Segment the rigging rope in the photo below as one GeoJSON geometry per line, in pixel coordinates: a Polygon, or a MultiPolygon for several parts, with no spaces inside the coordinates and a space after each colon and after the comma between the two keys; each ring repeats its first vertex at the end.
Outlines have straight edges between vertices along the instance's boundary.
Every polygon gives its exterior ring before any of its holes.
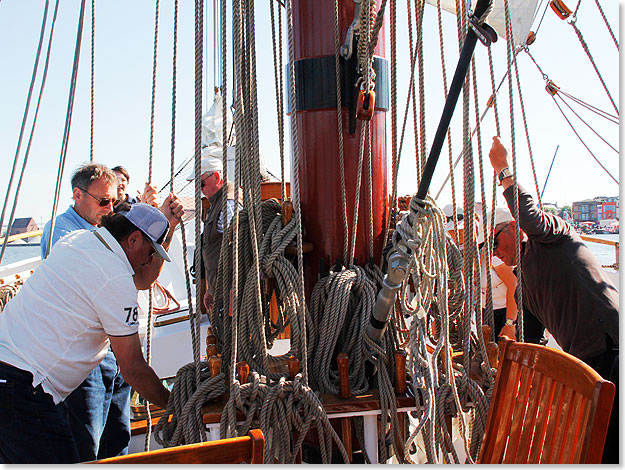
{"type": "Polygon", "coordinates": [[[425,166],[427,153],[426,142],[425,113],[425,78],[423,42],[423,26],[424,8],[425,0],[420,0],[418,7],[415,0],[415,16],[417,31],[417,40],[416,55],[418,59],[419,83],[419,98],[420,110],[419,114],[420,118],[419,124],[420,164],[417,171],[421,175],[425,166]]]}
{"type": "Polygon", "coordinates": [[[95,61],[95,0],[92,0],[91,7],[91,90],[91,98],[90,103],[91,107],[90,134],[90,162],[94,162],[94,99],[95,61]]]}
{"type": "MultiPolygon", "coordinates": [[[[154,131],[155,113],[156,82],[157,72],[158,29],[159,19],[159,0],[156,0],[155,13],[155,23],[154,44],[152,78],[152,95],[150,111],[149,159],[148,160],[148,182],[151,183],[152,179],[154,131]]],[[[151,346],[153,319],[153,292],[151,288],[149,291],[146,339],[146,361],[149,366],[151,363],[151,346]]],[[[146,432],[144,447],[145,451],[149,451],[151,434],[152,430],[150,425],[146,432]]],[[[146,407],[147,421],[151,422],[150,402],[146,400],[146,407]]]]}
{"type": "Polygon", "coordinates": [[[276,50],[276,34],[274,6],[274,0],[269,0],[270,8],[272,37],[274,69],[274,74],[276,97],[276,108],[278,120],[278,141],[280,152],[281,178],[281,189],[282,201],[287,198],[285,176],[284,128],[284,110],[283,97],[284,93],[283,86],[283,54],[282,31],[282,21],[281,8],[278,8],[278,25],[279,29],[278,33],[279,51],[276,50]]]}
{"type": "Polygon", "coordinates": [[[515,52],[513,62],[517,87],[517,91],[519,98],[519,102],[521,110],[522,118],[526,139],[530,161],[536,192],[536,194],[539,206],[542,207],[541,192],[538,186],[534,158],[531,146],[529,131],[525,109],[521,88],[520,78],[516,56],[518,55],[515,52]]]}
{"type": "MultiPolygon", "coordinates": [[[[482,223],[486,240],[485,218],[487,213],[486,208],[487,207],[485,189],[482,143],[477,82],[477,76],[475,62],[474,60],[471,65],[472,78],[474,98],[474,105],[476,121],[478,157],[481,199],[482,203],[482,217],[476,223],[482,223]]],[[[492,301],[492,280],[490,280],[491,274],[491,258],[490,253],[480,258],[480,253],[478,249],[477,257],[479,258],[476,269],[480,272],[477,276],[480,281],[480,291],[482,281],[481,277],[482,273],[480,266],[482,262],[486,264],[485,270],[487,278],[486,301],[486,322],[493,330],[494,324],[492,301]]],[[[477,295],[478,301],[475,308],[476,314],[476,330],[480,339],[480,351],[484,341],[482,334],[482,316],[481,293],[477,295]]],[[[488,375],[489,383],[490,388],[493,384],[493,379],[492,375],[488,375]]],[[[488,354],[481,354],[484,360],[488,361],[488,354]]]]}
{"type": "MultiPolygon", "coordinates": [[[[7,226],[12,226],[23,179],[28,161],[31,146],[36,126],[40,106],[46,82],[52,42],[58,9],[59,0],[57,0],[51,24],[43,73],[39,93],[28,142],[17,187],[12,209],[7,226]]],[[[40,37],[40,41],[37,52],[37,57],[34,68],[29,92],[29,96],[27,100],[15,157],[1,216],[0,217],[0,227],[3,227],[5,212],[8,202],[12,181],[13,179],[23,135],[23,131],[30,105],[30,99],[32,87],[34,82],[38,65],[42,37],[40,37]]],[[[42,23],[41,35],[44,31],[47,20],[48,1],[46,1],[42,23]]],[[[0,254],[0,262],[1,264],[8,242],[8,237],[5,237],[0,254]]]]}
{"type": "MultiPolygon", "coordinates": [[[[195,247],[194,251],[196,266],[200,266],[201,256],[201,250],[196,249],[201,246],[200,220],[201,208],[201,178],[197,177],[201,175],[201,141],[202,119],[202,103],[203,37],[203,0],[196,0],[195,5],[195,90],[195,105],[194,109],[195,125],[194,146],[195,166],[194,170],[195,180],[195,200],[196,204],[195,221],[195,247]]],[[[196,386],[200,383],[201,368],[200,359],[200,323],[201,315],[199,307],[201,301],[200,290],[196,288],[196,299],[195,310],[189,304],[189,314],[195,370],[196,386]]],[[[195,413],[198,423],[202,423],[201,411],[195,413]]]]}
{"type": "Polygon", "coordinates": [[[617,106],[611,95],[605,82],[599,70],[589,49],[587,44],[582,35],[580,30],[576,25],[576,19],[574,18],[568,21],[573,28],[577,36],[595,71],[613,107],[618,115],[619,111],[617,106]]]}
{"type": "MultiPolygon", "coordinates": [[[[514,115],[514,98],[512,81],[511,78],[508,82],[510,113],[511,144],[513,168],[513,210],[511,211],[515,220],[519,220],[518,192],[517,171],[517,157],[515,136],[514,115]]],[[[515,224],[515,241],[517,265],[517,285],[516,289],[517,311],[517,338],[522,342],[524,338],[523,317],[522,276],[522,260],[520,254],[520,229],[519,224],[515,224]]],[[[516,59],[513,53],[514,45],[513,36],[511,27],[508,0],[504,0],[504,6],[506,27],[507,49],[507,61],[508,75],[511,77],[513,63],[516,59]]]]}
{"type": "MultiPolygon", "coordinates": [[[[412,44],[412,38],[410,1],[408,5],[409,47],[410,51],[411,74],[410,75],[409,84],[399,145],[393,153],[392,162],[392,184],[393,192],[391,198],[392,208],[396,206],[397,196],[397,177],[401,155],[405,130],[407,123],[410,104],[410,97],[413,96],[413,109],[416,108],[413,90],[414,90],[414,76],[416,60],[412,44]]],[[[392,116],[397,114],[396,109],[396,73],[391,69],[391,103],[393,104],[391,110],[392,116]],[[395,85],[393,88],[393,76],[395,81],[395,85]]],[[[414,129],[415,131],[415,163],[417,174],[417,180],[420,180],[420,166],[418,162],[418,151],[419,141],[415,123],[414,129]]],[[[392,217],[388,216],[383,242],[385,247],[389,239],[391,222],[392,217]]],[[[385,262],[384,253],[382,253],[379,267],[381,268],[385,262]]],[[[396,129],[393,133],[396,141],[396,129]]],[[[414,122],[417,122],[415,113],[414,122]]]]}
{"type": "Polygon", "coordinates": [[[599,0],[595,0],[595,2],[602,18],[615,45],[618,51],[619,50],[620,51],[618,42],[609,23],[605,14],[600,4],[599,0]]]}
{"type": "Polygon", "coordinates": [[[560,95],[560,98],[563,104],[567,106],[572,113],[583,123],[600,139],[614,151],[619,154],[619,150],[613,146],[605,139],[591,126],[563,99],[560,95]]]}
{"type": "Polygon", "coordinates": [[[346,199],[345,168],[344,163],[343,119],[342,114],[342,81],[340,63],[340,46],[339,35],[338,12],[338,0],[334,0],[334,33],[335,55],[335,66],[337,113],[337,129],[339,157],[339,168],[341,187],[341,202],[343,226],[343,260],[348,260],[349,229],[347,216],[346,199]]]}
{"type": "Polygon", "coordinates": [[[567,97],[576,103],[582,106],[598,115],[616,124],[619,124],[619,117],[612,115],[593,106],[581,100],[566,92],[561,89],[558,89],[558,93],[567,97]]]}
{"type": "MultiPolygon", "coordinates": [[[[618,180],[613,176],[594,154],[579,134],[554,97],[557,95],[562,94],[577,103],[594,112],[598,115],[607,119],[611,122],[618,123],[618,116],[613,116],[608,113],[588,104],[561,90],[553,84],[546,73],[542,69],[531,54],[527,48],[524,49],[547,83],[547,90],[558,109],[574,133],[593,158],[610,177],[613,180],[618,184],[618,180]],[[556,93],[552,93],[549,89],[554,89],[555,86],[556,93]]],[[[573,109],[560,97],[563,103],[581,120],[589,127],[573,109]]],[[[592,131],[602,140],[607,144],[614,149],[608,142],[600,136],[591,128],[592,131]]]]}
{"type": "Polygon", "coordinates": [[[551,96],[554,102],[569,125],[575,134],[594,159],[615,183],[619,185],[619,182],[599,160],[590,149],[586,144],[574,127],[557,102],[554,96],[551,96]]]}
{"type": "MultiPolygon", "coordinates": [[[[224,234],[218,271],[217,292],[210,320],[224,356],[223,373],[210,379],[204,363],[189,364],[179,371],[167,412],[175,418],[169,423],[161,418],[156,437],[166,444],[191,442],[205,438],[204,428],[197,418],[204,403],[228,391],[230,396],[221,416],[221,437],[240,435],[253,426],[260,426],[266,437],[266,462],[293,462],[306,434],[314,422],[320,437],[322,458],[326,463],[331,457],[333,439],[346,461],[348,457],[337,435],[331,428],[319,399],[308,386],[308,381],[321,390],[338,391],[338,378],[331,358],[336,347],[350,354],[349,387],[357,394],[360,386],[367,390],[371,376],[364,371],[373,365],[380,395],[379,454],[384,462],[390,449],[400,461],[410,461],[410,448],[417,434],[421,434],[427,444],[428,461],[437,462],[437,452],[459,461],[444,423],[444,415],[458,412],[469,462],[475,457],[481,437],[480,424],[485,422],[484,393],[468,376],[469,365],[454,364],[451,359],[447,299],[458,299],[456,318],[465,322],[475,302],[471,293],[464,306],[462,302],[465,278],[472,279],[478,262],[474,261],[462,276],[460,254],[444,248],[452,245],[444,235],[442,213],[428,200],[429,222],[413,223],[410,234],[403,228],[404,239],[413,241],[424,235],[423,251],[413,250],[413,278],[426,281],[423,287],[419,281],[414,303],[408,304],[408,282],[404,285],[401,305],[412,318],[410,344],[423,358],[412,362],[411,376],[417,403],[426,403],[425,414],[420,413],[419,429],[402,449],[392,380],[394,367],[391,351],[400,344],[394,317],[389,323],[381,345],[371,342],[364,333],[382,276],[371,264],[363,268],[353,265],[353,258],[362,166],[366,144],[369,184],[371,190],[371,151],[369,126],[362,126],[350,267],[337,269],[321,280],[313,290],[310,313],[306,311],[303,287],[298,157],[294,155],[293,172],[295,218],[282,228],[279,205],[273,200],[258,204],[257,134],[253,10],[248,0],[238,0],[233,17],[236,93],[235,121],[238,135],[236,151],[238,174],[235,181],[235,199],[239,200],[240,184],[244,189],[242,209],[235,203],[235,215],[224,234]],[[291,326],[291,349],[301,360],[304,372],[289,381],[271,366],[277,359],[266,353],[272,342],[289,322],[291,326]],[[435,354],[430,357],[425,344],[428,314],[440,311],[439,338],[435,354]],[[269,316],[268,299],[260,293],[261,280],[273,278],[279,317],[273,322],[269,316]],[[235,363],[246,360],[252,369],[248,383],[240,383],[235,374],[235,363]],[[468,427],[463,412],[468,398],[474,403],[470,442],[467,438],[468,427]],[[284,248],[295,240],[299,246],[295,266],[284,257],[284,248]],[[237,424],[237,411],[245,413],[244,425],[237,424]],[[200,379],[193,380],[193,370],[200,370],[200,379]]],[[[291,110],[295,100],[291,2],[286,2],[289,39],[291,110]]],[[[481,341],[463,331],[453,344],[460,344],[468,358],[471,348],[470,341],[481,341]]],[[[417,40],[412,66],[423,57],[422,38],[417,40]]],[[[291,119],[294,153],[298,153],[297,128],[291,119]]],[[[423,4],[417,10],[419,29],[423,21],[423,4]]],[[[465,146],[470,145],[469,128],[465,123],[465,146]]],[[[369,212],[369,251],[371,255],[371,216],[369,212]]],[[[467,252],[476,242],[467,235],[467,252]]],[[[363,39],[370,23],[364,19],[363,39]]],[[[372,14],[373,9],[368,3],[362,9],[372,14]]],[[[224,148],[224,173],[227,177],[226,152],[224,148]]],[[[342,124],[339,100],[337,120],[342,124]]],[[[355,432],[363,435],[358,421],[355,432]]],[[[424,146],[424,127],[419,145],[424,146]]],[[[423,94],[420,90],[420,105],[424,106],[423,94]]],[[[487,374],[492,373],[485,358],[487,374]]],[[[225,197],[221,211],[225,217],[225,197]]],[[[196,157],[196,176],[200,174],[196,157]]],[[[225,56],[225,39],[221,50],[225,56]]]]}
{"type": "Polygon", "coordinates": [[[56,212],[58,205],[60,194],[60,190],[63,173],[64,171],[70,132],[77,78],[78,69],[82,39],[82,35],[84,20],[85,0],[81,0],[81,5],[75,49],[74,58],[66,116],[65,125],[60,156],[59,169],[58,169],[53,206],[50,222],[50,238],[48,242],[46,257],[47,257],[51,248],[55,222],[56,212]]]}

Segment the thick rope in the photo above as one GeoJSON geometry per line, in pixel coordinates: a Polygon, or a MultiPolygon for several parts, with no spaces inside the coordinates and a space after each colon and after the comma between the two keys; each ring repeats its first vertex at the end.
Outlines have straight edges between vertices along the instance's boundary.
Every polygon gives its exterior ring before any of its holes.
{"type": "Polygon", "coordinates": [[[81,45],[84,20],[85,0],[81,0],[81,4],[74,56],[68,101],[65,124],[60,155],[59,168],[57,174],[53,207],[50,222],[50,238],[48,242],[46,257],[47,257],[51,248],[57,208],[60,196],[60,189],[64,171],[70,132],[74,100],[76,88],[81,45]]]}
{"type": "MultiPolygon", "coordinates": [[[[448,153],[449,164],[450,170],[449,175],[451,182],[451,189],[453,213],[454,229],[456,240],[459,236],[458,231],[457,211],[456,209],[457,205],[453,158],[451,128],[450,126],[447,131],[448,153]]],[[[446,67],[444,53],[444,47],[442,23],[442,10],[440,0],[437,0],[437,15],[439,35],[439,45],[441,61],[441,67],[443,82],[444,97],[446,101],[448,97],[448,91],[446,67]]]]}
{"type": "MultiPolygon", "coordinates": [[[[202,55],[203,45],[203,0],[195,0],[195,53],[194,67],[195,78],[194,83],[195,87],[194,112],[195,121],[194,130],[194,149],[195,163],[194,167],[195,183],[195,248],[194,252],[195,266],[200,266],[201,258],[201,238],[200,225],[201,203],[201,140],[202,118],[202,71],[203,59],[202,55]]],[[[200,351],[200,324],[201,316],[199,306],[202,301],[200,297],[200,290],[196,288],[196,304],[194,309],[189,304],[189,322],[192,341],[192,348],[195,366],[196,385],[199,386],[201,374],[200,351]]],[[[195,417],[200,427],[202,422],[201,410],[196,410],[195,417]]],[[[203,439],[203,434],[199,433],[199,438],[203,439]]]]}
{"type": "Polygon", "coordinates": [[[275,0],[269,0],[270,8],[272,37],[274,69],[274,74],[276,97],[276,108],[278,120],[278,141],[280,152],[281,178],[281,184],[282,200],[286,199],[285,167],[284,136],[283,82],[283,76],[282,55],[283,57],[282,42],[281,8],[278,8],[278,18],[279,32],[278,36],[279,44],[279,52],[276,46],[276,32],[274,6],[275,0]]]}
{"type": "Polygon", "coordinates": [[[0,312],[2,312],[7,303],[19,292],[23,284],[24,280],[18,280],[10,284],[0,286],[0,312]]]}
{"type": "MultiPolygon", "coordinates": [[[[481,219],[482,227],[482,231],[484,234],[484,240],[488,240],[488,234],[490,233],[487,229],[486,211],[487,203],[485,191],[485,172],[483,162],[483,158],[481,129],[479,115],[479,103],[477,87],[477,82],[475,62],[472,62],[472,71],[477,134],[478,144],[477,146],[478,150],[479,172],[482,207],[482,215],[481,219]]],[[[485,321],[494,331],[494,320],[492,296],[492,258],[488,252],[488,248],[482,250],[483,255],[480,260],[480,265],[485,263],[486,281],[486,304],[481,306],[481,295],[478,297],[479,301],[476,307],[476,311],[481,315],[484,306],[486,316],[485,321]]],[[[480,270],[480,283],[482,283],[481,274],[480,270]]],[[[491,82],[494,82],[492,75],[491,76],[491,82]]]]}
{"type": "Polygon", "coordinates": [[[513,62],[517,87],[517,91],[519,98],[519,102],[521,110],[522,118],[529,155],[532,172],[537,196],[538,203],[542,208],[542,204],[540,196],[541,191],[539,190],[534,158],[531,145],[530,136],[521,87],[521,83],[520,78],[517,61],[517,52],[513,56],[513,62]]]}
{"type": "Polygon", "coordinates": [[[348,256],[349,224],[348,224],[346,202],[346,189],[345,176],[344,153],[343,128],[342,107],[342,93],[341,91],[342,85],[340,61],[340,47],[338,17],[338,0],[334,0],[334,32],[335,54],[335,66],[337,113],[337,129],[339,157],[339,167],[341,186],[341,203],[344,235],[343,244],[343,260],[347,260],[348,256]]]}
{"type": "Polygon", "coordinates": [[[419,84],[419,103],[420,107],[419,114],[419,135],[420,151],[418,154],[420,157],[420,164],[418,164],[418,173],[422,174],[425,166],[427,157],[425,117],[425,76],[423,41],[423,23],[425,0],[419,0],[419,6],[415,8],[417,31],[417,37],[416,56],[418,60],[419,84]]]}
{"type": "MultiPolygon", "coordinates": [[[[516,296],[518,313],[517,314],[517,338],[522,342],[524,338],[523,333],[523,309],[522,286],[522,261],[520,255],[520,228],[518,222],[515,226],[515,235],[516,257],[518,263],[516,296]]],[[[515,138],[514,111],[514,98],[512,80],[510,79],[508,83],[510,115],[511,146],[513,165],[513,174],[517,175],[516,143],[515,138]]],[[[507,53],[507,62],[508,74],[511,78],[513,61],[513,52],[514,44],[510,20],[508,0],[504,0],[504,5],[506,25],[507,53]]],[[[518,185],[516,175],[513,178],[513,210],[511,211],[515,220],[519,221],[518,192],[518,185]]]]}
{"type": "Polygon", "coordinates": [[[357,395],[369,390],[369,382],[365,373],[365,364],[368,354],[364,340],[366,329],[375,302],[376,284],[370,280],[363,268],[355,265],[350,268],[331,273],[316,284],[311,295],[310,314],[315,329],[309,332],[309,346],[310,376],[311,384],[315,389],[325,393],[339,394],[338,370],[332,368],[335,350],[343,352],[349,356],[349,372],[348,377],[351,393],[357,395]]]}
{"type": "MultiPolygon", "coordinates": [[[[156,79],[157,67],[158,32],[159,14],[159,0],[156,0],[155,15],[155,27],[153,57],[152,94],[150,117],[149,156],[148,167],[148,182],[152,182],[153,156],[154,128],[155,116],[156,79]]],[[[147,325],[146,346],[146,359],[149,366],[151,363],[151,345],[153,317],[153,293],[151,288],[149,292],[147,325]]],[[[151,426],[148,426],[144,445],[145,451],[149,451],[151,434],[151,426]]],[[[146,400],[147,421],[151,422],[150,404],[146,400]]]]}
{"type": "Polygon", "coordinates": [[[95,4],[95,0],[92,0],[91,7],[91,68],[90,107],[91,111],[90,116],[90,162],[94,162],[94,109],[95,111],[94,102],[95,90],[94,86],[95,78],[95,4]]]}
{"type": "MultiPolygon", "coordinates": [[[[416,108],[413,90],[414,90],[414,76],[416,60],[416,56],[413,52],[412,42],[410,4],[408,2],[408,16],[410,51],[411,71],[408,94],[406,101],[400,141],[397,149],[393,151],[392,166],[392,194],[391,199],[392,207],[396,207],[397,195],[397,177],[406,126],[407,126],[408,114],[410,107],[410,97],[413,96],[413,109],[416,108]]],[[[393,76],[396,82],[396,74],[391,68],[391,103],[395,103],[392,107],[391,111],[396,115],[396,83],[394,90],[393,85],[393,76]]],[[[392,217],[388,217],[384,237],[384,247],[388,242],[390,234],[391,222],[392,217]]],[[[418,154],[418,135],[415,129],[415,150],[417,156],[418,154]]],[[[418,157],[416,157],[416,161],[417,181],[420,177],[420,167],[418,163],[418,157]]],[[[384,253],[382,253],[379,265],[380,269],[384,265],[385,259],[384,253]]],[[[396,139],[396,129],[393,133],[396,139]]],[[[416,122],[416,114],[413,121],[416,122]]]]}

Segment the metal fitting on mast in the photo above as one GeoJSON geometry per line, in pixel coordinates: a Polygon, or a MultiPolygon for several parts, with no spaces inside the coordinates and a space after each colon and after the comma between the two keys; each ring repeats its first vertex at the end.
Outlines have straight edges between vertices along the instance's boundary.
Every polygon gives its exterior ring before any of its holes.
{"type": "Polygon", "coordinates": [[[387,256],[388,264],[388,271],[382,282],[382,287],[378,294],[373,310],[369,325],[367,327],[367,336],[377,343],[380,343],[382,337],[394,305],[397,293],[408,274],[408,268],[410,259],[406,252],[395,250],[391,250],[387,256]]]}

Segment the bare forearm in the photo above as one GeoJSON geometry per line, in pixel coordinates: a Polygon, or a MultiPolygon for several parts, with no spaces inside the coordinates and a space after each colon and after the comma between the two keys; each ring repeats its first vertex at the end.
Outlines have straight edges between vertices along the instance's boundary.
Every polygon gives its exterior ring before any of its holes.
{"type": "Polygon", "coordinates": [[[131,385],[140,395],[150,402],[155,404],[164,409],[166,408],[170,392],[163,385],[153,369],[145,363],[142,365],[136,365],[131,370],[121,371],[125,381],[131,385]]]}
{"type": "Polygon", "coordinates": [[[514,290],[508,290],[506,297],[506,318],[513,320],[516,320],[517,316],[517,306],[514,295],[514,290]]]}

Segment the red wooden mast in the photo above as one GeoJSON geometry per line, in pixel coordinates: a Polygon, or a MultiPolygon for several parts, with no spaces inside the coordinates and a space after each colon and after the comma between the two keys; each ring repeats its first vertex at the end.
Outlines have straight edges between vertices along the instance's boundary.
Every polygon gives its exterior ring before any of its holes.
{"type": "MultiPolygon", "coordinates": [[[[343,260],[344,229],[342,214],[339,145],[337,121],[334,55],[334,2],[327,0],[295,0],[293,10],[295,73],[297,90],[296,121],[299,143],[300,164],[299,169],[304,240],[312,242],[315,249],[305,257],[304,271],[307,297],[316,283],[321,269],[328,270],[339,258],[344,265],[350,260],[343,260]]],[[[388,105],[388,66],[384,58],[384,32],[382,28],[375,51],[376,87],[376,108],[371,121],[372,149],[372,171],[374,262],[379,262],[388,212],[387,204],[386,143],[386,109],[388,105]]],[[[355,64],[342,60],[343,84],[342,107],[347,215],[351,236],[357,176],[361,127],[366,121],[356,120],[356,133],[349,134],[350,106],[354,109],[355,101],[349,92],[357,93],[353,79],[346,70],[353,70],[355,64]]],[[[368,183],[367,158],[365,153],[361,186],[355,254],[358,264],[363,265],[369,261],[368,248],[368,183]]],[[[339,0],[339,39],[343,44],[348,29],[354,18],[354,0],[339,0]]]]}

